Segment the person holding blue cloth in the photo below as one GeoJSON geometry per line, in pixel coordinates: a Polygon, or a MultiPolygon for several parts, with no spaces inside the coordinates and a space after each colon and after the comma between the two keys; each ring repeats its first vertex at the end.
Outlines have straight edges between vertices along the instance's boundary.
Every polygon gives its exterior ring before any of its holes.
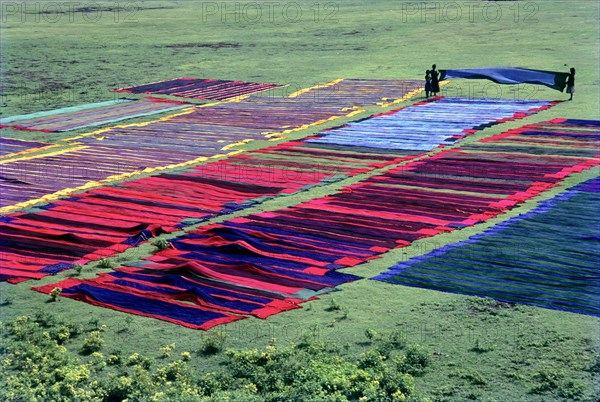
{"type": "Polygon", "coordinates": [[[573,100],[573,95],[575,91],[575,68],[572,67],[568,76],[566,83],[567,87],[565,92],[570,94],[570,96],[569,101],[573,100]]]}

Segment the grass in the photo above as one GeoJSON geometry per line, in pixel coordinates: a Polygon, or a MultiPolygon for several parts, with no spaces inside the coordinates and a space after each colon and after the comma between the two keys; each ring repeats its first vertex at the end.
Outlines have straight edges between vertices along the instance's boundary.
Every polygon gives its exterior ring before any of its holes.
{"type": "MultiPolygon", "coordinates": [[[[430,2],[427,13],[410,9],[407,2],[383,0],[366,2],[321,3],[298,1],[303,16],[282,13],[283,5],[275,7],[272,20],[265,13],[253,23],[249,9],[237,22],[232,14],[220,15],[223,6],[232,11],[236,2],[159,2],[115,3],[122,8],[116,15],[114,3],[98,3],[104,7],[99,19],[80,10],[70,14],[34,14],[50,3],[41,2],[29,5],[30,14],[9,13],[4,2],[0,40],[2,68],[2,117],[121,97],[109,89],[184,76],[290,83],[288,88],[275,91],[279,95],[339,77],[395,79],[402,78],[418,79],[434,61],[441,68],[515,66],[564,71],[571,66],[577,67],[577,90],[574,100],[518,122],[510,122],[475,135],[467,142],[525,124],[557,117],[600,119],[597,1],[469,2],[476,10],[487,6],[501,9],[498,21],[487,21],[482,14],[474,13],[470,21],[464,6],[461,17],[452,22],[448,2],[430,2]],[[207,7],[217,4],[217,14],[207,7]]],[[[366,333],[385,334],[393,332],[405,344],[419,343],[429,351],[433,363],[416,381],[416,394],[436,400],[490,400],[531,401],[599,398],[597,356],[600,346],[598,318],[525,306],[501,306],[489,300],[368,281],[347,284],[300,309],[273,316],[267,320],[247,319],[204,333],[142,317],[132,316],[63,298],[59,303],[46,303],[49,296],[30,291],[29,286],[56,282],[74,273],[65,272],[53,277],[17,285],[0,284],[0,321],[38,312],[52,312],[77,325],[88,326],[92,316],[96,327],[104,325],[102,346],[94,339],[87,341],[106,355],[113,346],[127,356],[137,353],[160,360],[160,348],[176,342],[177,351],[201,351],[215,343],[221,348],[261,348],[273,342],[280,346],[312,336],[345,345],[349,353],[358,354],[370,348],[366,333]],[[205,337],[214,331],[224,331],[222,336],[205,337]]],[[[346,271],[370,277],[403,259],[425,253],[443,244],[460,241],[488,226],[531,209],[536,202],[531,202],[485,224],[418,242],[408,248],[389,252],[382,258],[346,271]]],[[[568,96],[549,89],[527,85],[511,87],[480,81],[455,81],[442,90],[450,95],[564,99],[568,96]]],[[[362,175],[290,197],[277,198],[235,215],[279,208],[326,194],[366,177],[362,175]]],[[[106,262],[89,264],[80,273],[82,278],[95,276],[101,266],[134,261],[156,249],[150,242],[106,262]]],[[[192,353],[188,365],[201,372],[215,370],[227,359],[222,352],[192,353]]],[[[1,135],[55,142],[82,132],[52,134],[2,130],[1,135]]],[[[597,170],[568,178],[562,189],[598,174],[597,170]]],[[[274,143],[255,140],[244,147],[251,150],[274,143]]],[[[68,353],[78,357],[83,343],[69,345],[68,353]]],[[[299,138],[319,129],[315,128],[294,134],[291,138],[299,138]]],[[[557,188],[539,198],[549,198],[561,189],[557,188]]],[[[215,223],[232,216],[211,219],[215,223]]]]}

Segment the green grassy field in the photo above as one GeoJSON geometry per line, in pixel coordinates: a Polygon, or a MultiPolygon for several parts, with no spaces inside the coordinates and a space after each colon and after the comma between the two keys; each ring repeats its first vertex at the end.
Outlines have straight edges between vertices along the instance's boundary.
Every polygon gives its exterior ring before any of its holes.
{"type": "MultiPolygon", "coordinates": [[[[0,42],[2,117],[116,98],[109,89],[184,76],[286,83],[291,86],[274,92],[279,95],[341,77],[357,78],[420,79],[433,62],[440,68],[515,66],[561,71],[577,67],[577,91],[573,100],[523,120],[488,129],[466,140],[472,141],[513,127],[557,117],[600,119],[600,96],[598,3],[594,1],[460,2],[460,16],[455,2],[352,1],[318,3],[304,0],[268,6],[260,2],[185,2],[151,1],[101,4],[100,12],[86,11],[84,3],[27,2],[2,3],[0,42]],[[263,6],[259,15],[255,4],[263,6]]],[[[492,400],[503,401],[598,400],[600,334],[598,318],[532,307],[497,304],[488,300],[363,280],[340,287],[341,291],[328,294],[298,310],[287,312],[263,320],[249,319],[218,328],[227,333],[227,349],[263,348],[271,342],[283,346],[308,334],[344,346],[348,354],[357,355],[370,347],[364,331],[371,328],[381,335],[399,329],[408,342],[425,346],[434,360],[424,374],[416,377],[416,395],[433,400],[492,400]],[[328,312],[333,300],[344,308],[328,312]]],[[[32,282],[16,285],[0,284],[0,321],[6,322],[23,315],[53,314],[88,328],[95,317],[104,328],[105,354],[118,349],[126,356],[136,352],[160,359],[160,347],[176,342],[176,353],[198,351],[206,334],[152,319],[128,315],[66,299],[47,304],[48,296],[29,290],[32,282]]],[[[566,99],[568,95],[529,85],[510,87],[482,81],[456,81],[443,88],[442,94],[517,98],[566,99]]],[[[430,251],[435,247],[464,239],[494,222],[415,243],[411,247],[387,253],[383,258],[346,271],[372,277],[398,261],[430,251]]],[[[296,195],[274,199],[238,214],[278,208],[327,194],[367,176],[363,175],[296,195]]],[[[209,357],[194,353],[189,365],[199,372],[217,371],[227,359],[221,352],[209,357]]],[[[74,134],[44,134],[2,130],[2,135],[54,142],[74,134]]],[[[149,254],[154,247],[147,245],[128,251],[114,261],[124,264],[149,254]]],[[[547,198],[598,173],[598,169],[568,178],[563,185],[540,198],[547,198]]],[[[85,362],[91,358],[80,356],[81,338],[66,344],[68,354],[85,362]]],[[[503,220],[534,208],[535,199],[495,220],[503,220]]],[[[83,269],[82,277],[92,277],[100,270],[95,263],[83,269]]],[[[73,274],[65,272],[34,284],[54,283],[73,274]]],[[[256,140],[246,146],[246,150],[273,144],[256,140]]],[[[291,138],[300,138],[321,128],[295,133],[291,138]]]]}

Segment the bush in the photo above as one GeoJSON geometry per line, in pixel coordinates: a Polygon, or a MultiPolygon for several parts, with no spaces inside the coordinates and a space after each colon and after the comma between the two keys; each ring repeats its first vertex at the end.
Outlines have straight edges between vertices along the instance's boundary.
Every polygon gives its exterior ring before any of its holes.
{"type": "Polygon", "coordinates": [[[100,268],[107,269],[113,268],[114,264],[111,259],[105,258],[100,260],[99,261],[97,266],[100,268]]]}
{"type": "Polygon", "coordinates": [[[479,386],[487,384],[487,380],[479,371],[471,369],[466,370],[458,370],[451,374],[451,376],[459,377],[468,381],[473,385],[479,386]]]}
{"type": "Polygon", "coordinates": [[[325,310],[328,311],[337,311],[342,310],[343,306],[340,304],[336,302],[334,298],[332,298],[329,305],[325,310]]]}
{"type": "Polygon", "coordinates": [[[406,337],[404,333],[400,330],[394,330],[389,334],[388,338],[389,342],[394,348],[401,349],[405,347],[406,345],[406,337]]]}
{"type": "Polygon", "coordinates": [[[225,343],[227,339],[227,333],[221,330],[213,330],[215,331],[210,331],[203,337],[200,348],[200,353],[204,355],[210,355],[215,354],[223,350],[225,343]]]}
{"type": "Polygon", "coordinates": [[[413,345],[409,345],[406,349],[404,361],[400,363],[400,371],[406,372],[413,375],[421,375],[430,364],[431,362],[431,357],[429,353],[426,349],[419,345],[413,345]]]}
{"type": "Polygon", "coordinates": [[[165,239],[157,239],[157,240],[153,242],[153,245],[160,251],[164,250],[170,247],[172,245],[165,239]]]}
{"type": "MultiPolygon", "coordinates": [[[[195,376],[186,363],[191,357],[190,352],[182,352],[180,359],[166,363],[153,370],[154,359],[135,353],[124,359],[116,350],[108,350],[105,355],[98,351],[103,347],[102,330],[92,330],[82,342],[82,352],[91,356],[86,358],[68,353],[55,339],[63,339],[75,327],[53,315],[44,317],[40,315],[34,320],[28,315],[0,325],[7,337],[3,350],[2,369],[7,371],[6,380],[0,388],[0,400],[110,401],[127,399],[133,401],[234,401],[247,402],[292,400],[305,401],[413,401],[414,378],[400,369],[406,361],[414,362],[414,346],[410,346],[407,356],[397,355],[390,358],[378,352],[374,346],[358,357],[341,353],[344,347],[332,342],[313,340],[307,347],[301,348],[292,343],[286,347],[276,347],[274,338],[264,349],[229,351],[220,372],[195,376]]],[[[203,350],[222,349],[227,334],[222,331],[210,331],[203,341],[203,350]]],[[[577,384],[563,381],[557,391],[564,395],[577,395],[577,384]]],[[[171,355],[175,345],[164,346],[171,355]]]]}
{"type": "Polygon", "coordinates": [[[116,353],[115,354],[111,354],[107,359],[107,364],[113,366],[120,366],[122,363],[122,359],[120,355],[121,354],[116,353]]]}
{"type": "Polygon", "coordinates": [[[160,348],[161,353],[163,358],[166,358],[170,356],[172,351],[174,350],[176,345],[175,343],[172,343],[170,344],[160,348]]]}
{"type": "Polygon", "coordinates": [[[378,334],[374,329],[369,328],[365,330],[365,335],[370,342],[371,342],[377,338],[378,334]]]}
{"type": "Polygon", "coordinates": [[[170,381],[187,382],[189,375],[190,375],[189,370],[185,362],[181,360],[178,360],[173,362],[169,363],[165,366],[157,370],[156,377],[159,381],[170,381]]]}
{"type": "Polygon", "coordinates": [[[154,359],[153,359],[149,357],[145,357],[136,352],[135,352],[127,358],[127,365],[130,366],[137,366],[146,370],[150,369],[150,368],[154,363],[154,359]]]}
{"type": "Polygon", "coordinates": [[[476,339],[475,345],[469,350],[472,351],[476,353],[485,353],[490,351],[494,351],[495,345],[489,344],[491,345],[485,345],[479,340],[481,339],[476,339]]]}
{"type": "MultiPolygon", "coordinates": [[[[330,352],[338,349],[317,341],[310,350],[297,348],[292,344],[284,349],[269,345],[263,350],[229,351],[225,353],[230,359],[227,368],[235,378],[247,380],[245,388],[266,400],[277,400],[346,401],[350,400],[381,401],[405,401],[414,391],[414,380],[411,375],[399,372],[395,364],[390,364],[375,350],[370,350],[362,354],[359,360],[348,359],[330,352]]],[[[211,378],[215,380],[214,374],[211,378]]]]}
{"type": "Polygon", "coordinates": [[[551,368],[547,368],[537,372],[533,377],[537,382],[537,384],[533,386],[530,392],[536,394],[540,394],[550,392],[557,392],[562,397],[571,399],[575,399],[581,396],[585,390],[585,385],[579,381],[571,379],[567,379],[567,375],[562,370],[551,368]]]}
{"type": "Polygon", "coordinates": [[[57,287],[55,289],[54,287],[50,293],[50,300],[53,302],[55,302],[59,300],[58,298],[62,291],[62,289],[57,287]]]}
{"type": "Polygon", "coordinates": [[[104,345],[104,341],[101,335],[100,331],[92,331],[84,340],[82,345],[81,352],[86,355],[101,350],[104,345]]]}
{"type": "Polygon", "coordinates": [[[379,368],[383,367],[384,363],[382,363],[386,360],[386,356],[382,355],[376,350],[370,350],[366,352],[361,353],[359,362],[358,363],[358,367],[365,369],[370,368],[379,368]]]}
{"type": "Polygon", "coordinates": [[[81,273],[83,269],[83,265],[81,264],[74,264],[73,269],[74,270],[76,275],[79,276],[81,273]]]}

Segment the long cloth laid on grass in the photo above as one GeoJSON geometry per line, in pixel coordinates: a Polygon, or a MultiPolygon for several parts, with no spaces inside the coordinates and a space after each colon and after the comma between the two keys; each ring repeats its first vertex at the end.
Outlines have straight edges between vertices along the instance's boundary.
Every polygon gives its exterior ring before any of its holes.
{"type": "Polygon", "coordinates": [[[462,242],[445,246],[430,253],[393,266],[390,270],[374,278],[390,283],[493,298],[507,302],[528,304],[548,308],[600,316],[600,275],[597,270],[600,265],[600,214],[600,178],[596,178],[575,187],[554,198],[541,202],[539,206],[530,212],[508,220],[462,242]]]}
{"type": "Polygon", "coordinates": [[[239,81],[191,78],[179,78],[163,81],[113,90],[116,92],[123,92],[168,95],[189,98],[220,100],[225,100],[281,87],[283,85],[271,83],[260,83],[239,81]]]}
{"type": "MultiPolygon", "coordinates": [[[[600,164],[600,160],[556,156],[452,149],[444,151],[422,161],[415,161],[345,188],[343,192],[279,210],[255,214],[201,227],[171,242],[173,248],[160,251],[142,261],[139,273],[156,275],[175,274],[193,278],[197,277],[263,291],[279,293],[287,297],[295,297],[300,293],[323,291],[358,278],[335,271],[377,258],[390,249],[408,246],[416,240],[465,227],[490,219],[556,185],[569,174],[589,169],[600,164]]],[[[143,296],[147,290],[149,298],[191,300],[185,285],[176,292],[166,289],[159,278],[162,288],[150,287],[142,288],[129,279],[126,272],[118,278],[126,282],[103,282],[101,286],[113,286],[124,292],[143,296]]],[[[218,305],[204,298],[204,303],[231,313],[231,306],[218,305]]],[[[169,317],[168,312],[157,318],[184,325],[175,317],[169,317]]],[[[135,314],[150,316],[150,312],[140,308],[135,314]]],[[[88,285],[95,286],[96,279],[83,281],[88,285]]],[[[41,291],[49,292],[52,286],[45,286],[41,291]]],[[[55,287],[71,286],[58,282],[55,287]]],[[[92,300],[85,300],[93,304],[99,304],[92,300]]]]}
{"type": "Polygon", "coordinates": [[[521,84],[525,83],[539,85],[543,85],[562,92],[566,85],[566,81],[569,74],[564,72],[559,72],[521,68],[503,67],[489,67],[490,68],[455,69],[439,70],[440,74],[439,81],[452,78],[479,79],[486,79],[501,84],[521,84]]]}
{"type": "Polygon", "coordinates": [[[36,141],[30,141],[10,138],[0,137],[0,157],[6,157],[6,156],[20,153],[24,151],[34,150],[38,150],[52,145],[53,144],[36,141]]]}
{"type": "Polygon", "coordinates": [[[360,146],[389,149],[429,150],[440,144],[450,144],[470,133],[507,121],[525,117],[554,106],[557,102],[526,100],[471,98],[437,97],[435,102],[420,102],[418,108],[406,107],[399,113],[394,111],[381,114],[376,118],[369,118],[327,131],[319,138],[310,140],[310,142],[341,145],[360,146]]]}
{"type": "Polygon", "coordinates": [[[89,182],[103,180],[112,176],[190,162],[199,162],[215,155],[224,155],[233,151],[232,147],[254,140],[265,139],[268,132],[295,129],[346,114],[336,109],[304,109],[290,103],[282,108],[267,104],[258,109],[246,104],[236,104],[202,108],[147,124],[139,124],[109,129],[70,141],[64,149],[44,155],[0,163],[0,172],[3,179],[0,183],[0,207],[43,197],[61,190],[83,186],[89,182]]]}
{"type": "MultiPolygon", "coordinates": [[[[558,118],[549,121],[526,125],[485,139],[475,145],[475,149],[481,150],[488,149],[492,151],[502,151],[518,153],[527,153],[553,155],[561,155],[579,157],[600,157],[600,140],[597,135],[600,128],[600,121],[565,119],[558,118]]],[[[464,149],[469,149],[470,145],[466,145],[464,149]]]]}
{"type": "Polygon", "coordinates": [[[363,107],[369,107],[378,106],[385,107],[411,98],[421,92],[425,82],[421,80],[382,80],[360,79],[350,79],[346,78],[334,80],[328,83],[318,85],[289,94],[289,96],[297,101],[314,103],[322,105],[329,105],[363,107]]]}
{"type": "MultiPolygon", "coordinates": [[[[204,108],[150,124],[110,129],[97,134],[79,139],[74,147],[45,157],[12,161],[0,165],[2,174],[0,207],[36,199],[66,188],[76,188],[89,182],[129,172],[184,162],[217,154],[234,143],[265,138],[268,132],[292,129],[328,119],[338,113],[337,107],[327,107],[305,100],[286,99],[247,102],[204,108]]],[[[524,117],[553,106],[557,102],[543,101],[521,101],[455,98],[436,98],[431,101],[423,102],[324,132],[299,144],[288,151],[305,154],[312,149],[312,155],[328,155],[332,163],[338,157],[346,158],[357,152],[374,155],[388,153],[398,156],[416,155],[440,145],[450,144],[475,131],[506,121],[524,117]]],[[[382,157],[374,156],[373,164],[382,157]]],[[[353,161],[347,160],[349,167],[353,161]]]]}
{"type": "Polygon", "coordinates": [[[61,190],[83,186],[89,182],[103,180],[111,176],[184,163],[194,162],[199,163],[202,159],[231,152],[235,146],[254,140],[264,139],[274,132],[283,133],[322,123],[349,114],[336,107],[326,107],[305,101],[301,102],[290,99],[273,101],[264,100],[200,108],[149,123],[131,125],[103,130],[68,142],[69,147],[46,155],[9,161],[0,165],[0,171],[4,180],[0,182],[0,207],[43,197],[61,190]]]}
{"type": "MultiPolygon", "coordinates": [[[[116,187],[108,187],[90,191],[50,204],[35,212],[11,215],[4,220],[12,237],[7,239],[8,252],[1,278],[14,282],[40,277],[69,268],[74,264],[109,257],[158,233],[195,223],[213,216],[249,206],[262,199],[284,193],[289,194],[319,183],[339,179],[397,163],[423,152],[423,146],[416,146],[414,133],[419,132],[432,148],[438,144],[431,141],[427,132],[419,129],[420,123],[416,120],[414,125],[406,125],[396,133],[406,140],[394,142],[399,149],[386,149],[360,144],[356,146],[312,142],[312,140],[329,136],[332,132],[326,131],[302,141],[290,142],[199,166],[187,172],[166,174],[123,183],[116,187]],[[48,258],[36,260],[31,248],[43,249],[48,258]],[[27,237],[27,246],[18,240],[27,237]],[[44,235],[40,230],[53,229],[44,235]],[[88,235],[103,235],[92,239],[88,235]],[[87,230],[83,222],[88,222],[87,230]]],[[[544,108],[537,101],[533,103],[517,103],[511,111],[499,111],[476,121],[467,117],[462,130],[457,126],[458,115],[448,126],[450,137],[438,136],[439,141],[449,143],[483,125],[522,114],[533,106],[544,108]]],[[[429,116],[439,102],[439,111],[447,113],[449,103],[436,101],[416,104],[391,112],[395,119],[403,115],[414,117],[423,109],[423,118],[429,116]]],[[[3,183],[4,197],[21,196],[24,183],[3,183]]],[[[465,117],[482,110],[476,101],[461,105],[461,112],[465,117]]],[[[372,118],[387,120],[390,114],[372,118]]],[[[53,180],[61,180],[60,174],[52,174],[53,180]]],[[[77,173],[82,175],[86,172],[80,168],[77,173]]]]}
{"type": "Polygon", "coordinates": [[[178,110],[192,106],[186,103],[154,98],[146,98],[141,100],[123,99],[82,105],[49,111],[5,118],[0,119],[0,128],[9,127],[13,129],[29,131],[56,132],[68,131],[87,127],[91,127],[113,123],[125,120],[178,110]]]}

